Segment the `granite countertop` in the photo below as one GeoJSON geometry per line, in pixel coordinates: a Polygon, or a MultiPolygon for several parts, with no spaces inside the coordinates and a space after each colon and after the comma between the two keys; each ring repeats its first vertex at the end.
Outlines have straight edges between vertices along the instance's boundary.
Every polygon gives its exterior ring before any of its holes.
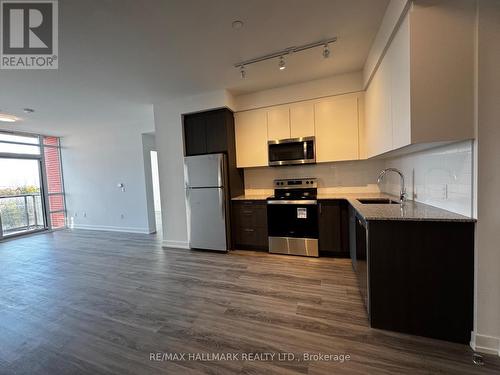
{"type": "Polygon", "coordinates": [[[231,200],[235,201],[248,200],[266,200],[271,194],[261,195],[263,194],[245,194],[247,195],[242,195],[232,198],[231,200]]]}
{"type": "Polygon", "coordinates": [[[373,220],[388,220],[429,221],[449,221],[474,222],[475,219],[422,203],[414,201],[406,201],[404,205],[394,204],[364,204],[359,202],[358,199],[380,198],[387,198],[393,200],[398,201],[399,197],[384,193],[318,193],[318,200],[339,199],[346,199],[361,217],[368,221],[373,220]]]}
{"type": "Polygon", "coordinates": [[[388,220],[427,221],[443,221],[474,222],[475,219],[422,203],[413,201],[406,201],[404,205],[394,204],[362,204],[356,199],[348,198],[348,202],[358,213],[362,217],[367,221],[374,220],[388,220]]]}
{"type": "MultiPolygon", "coordinates": [[[[407,201],[402,208],[400,204],[362,204],[357,199],[370,198],[388,198],[394,200],[399,200],[395,196],[383,193],[318,193],[317,200],[333,200],[338,199],[347,200],[349,203],[357,212],[361,217],[368,221],[373,220],[398,220],[421,221],[446,221],[475,222],[475,219],[422,203],[413,201],[407,201]]],[[[242,195],[231,199],[233,200],[265,200],[269,195],[256,194],[254,195],[242,195]]]]}

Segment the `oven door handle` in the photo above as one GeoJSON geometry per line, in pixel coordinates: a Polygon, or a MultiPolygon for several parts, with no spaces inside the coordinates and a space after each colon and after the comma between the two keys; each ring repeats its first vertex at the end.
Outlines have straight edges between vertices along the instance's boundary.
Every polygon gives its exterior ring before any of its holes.
{"type": "Polygon", "coordinates": [[[268,200],[267,203],[269,205],[317,205],[317,200],[268,200]]]}

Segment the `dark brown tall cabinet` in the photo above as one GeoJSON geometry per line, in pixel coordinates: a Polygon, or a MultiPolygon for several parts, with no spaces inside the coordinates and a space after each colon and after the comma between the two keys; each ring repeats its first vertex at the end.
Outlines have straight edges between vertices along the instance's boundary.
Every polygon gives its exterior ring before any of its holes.
{"type": "MultiPolygon", "coordinates": [[[[244,188],[243,171],[236,168],[236,156],[233,112],[226,108],[221,108],[212,110],[190,114],[183,114],[184,148],[184,153],[185,157],[192,156],[209,154],[224,153],[227,157],[227,166],[228,190],[227,195],[228,199],[226,204],[231,205],[231,198],[244,194],[244,188]]],[[[229,232],[227,237],[231,238],[229,232]]],[[[231,242],[231,248],[233,248],[232,241],[231,242]]],[[[228,221],[231,222],[231,216],[228,221]]]]}

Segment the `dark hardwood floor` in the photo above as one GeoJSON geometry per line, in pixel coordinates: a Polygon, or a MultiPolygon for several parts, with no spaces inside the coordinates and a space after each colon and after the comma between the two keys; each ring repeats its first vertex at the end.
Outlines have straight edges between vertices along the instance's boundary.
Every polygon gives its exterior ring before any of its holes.
{"type": "Polygon", "coordinates": [[[64,231],[28,237],[0,243],[0,374],[231,374],[235,373],[258,374],[491,374],[500,372],[500,358],[486,355],[484,368],[472,365],[472,351],[467,346],[370,329],[349,259],[290,257],[257,252],[237,251],[226,255],[214,253],[161,248],[160,243],[154,236],[85,231],[64,231]],[[347,354],[352,358],[344,363],[332,361],[242,361],[151,361],[151,353],[292,353],[301,360],[304,353],[347,354]]]}

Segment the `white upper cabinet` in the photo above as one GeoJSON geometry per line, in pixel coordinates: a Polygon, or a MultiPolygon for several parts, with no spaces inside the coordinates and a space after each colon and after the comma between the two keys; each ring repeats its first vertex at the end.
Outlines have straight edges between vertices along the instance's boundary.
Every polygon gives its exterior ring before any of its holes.
{"type": "Polygon", "coordinates": [[[366,92],[363,137],[366,156],[371,157],[413,144],[460,141],[474,138],[474,18],[475,12],[474,3],[467,0],[457,0],[444,2],[434,2],[430,5],[414,3],[404,18],[372,78],[366,92]]]}
{"type": "Polygon", "coordinates": [[[314,136],[315,132],[314,117],[314,106],[313,102],[300,102],[295,104],[272,107],[267,110],[268,126],[268,140],[277,140],[291,138],[297,138],[314,136]]]}
{"type": "Polygon", "coordinates": [[[316,143],[316,158],[317,162],[324,162],[348,160],[355,160],[359,159],[358,98],[358,94],[349,94],[340,96],[325,100],[319,101],[314,105],[316,143]]]}
{"type": "Polygon", "coordinates": [[[409,42],[409,23],[405,18],[373,77],[371,82],[366,92],[365,115],[365,136],[367,157],[372,157],[407,145],[411,143],[410,114],[410,99],[409,42]]]}
{"type": "Polygon", "coordinates": [[[289,106],[271,107],[267,112],[267,134],[268,140],[277,140],[291,138],[290,125],[290,110],[289,106]]]}
{"type": "Polygon", "coordinates": [[[387,54],[387,60],[390,71],[390,90],[392,130],[392,149],[397,149],[411,144],[411,120],[410,97],[410,63],[409,24],[408,18],[405,18],[401,25],[399,30],[392,42],[387,54]]]}
{"type": "Polygon", "coordinates": [[[370,84],[365,97],[365,126],[366,154],[368,158],[392,150],[392,122],[391,99],[390,70],[386,59],[380,65],[370,84]]]}
{"type": "Polygon", "coordinates": [[[315,136],[316,142],[316,162],[327,162],[360,159],[360,149],[359,140],[360,136],[359,121],[362,114],[360,107],[364,93],[360,92],[315,100],[311,100],[261,109],[239,112],[235,114],[235,125],[237,168],[268,166],[268,140],[274,140],[315,136]]]}
{"type": "Polygon", "coordinates": [[[290,138],[298,138],[314,136],[315,132],[315,123],[314,106],[313,102],[307,102],[297,103],[290,105],[290,138]]]}
{"type": "Polygon", "coordinates": [[[411,143],[423,143],[441,141],[457,141],[474,138],[474,108],[475,46],[476,2],[468,0],[430,2],[414,3],[409,14],[410,69],[411,143]]]}
{"type": "Polygon", "coordinates": [[[237,168],[268,166],[267,130],[267,110],[253,110],[249,111],[235,113],[235,131],[237,168]]]}

